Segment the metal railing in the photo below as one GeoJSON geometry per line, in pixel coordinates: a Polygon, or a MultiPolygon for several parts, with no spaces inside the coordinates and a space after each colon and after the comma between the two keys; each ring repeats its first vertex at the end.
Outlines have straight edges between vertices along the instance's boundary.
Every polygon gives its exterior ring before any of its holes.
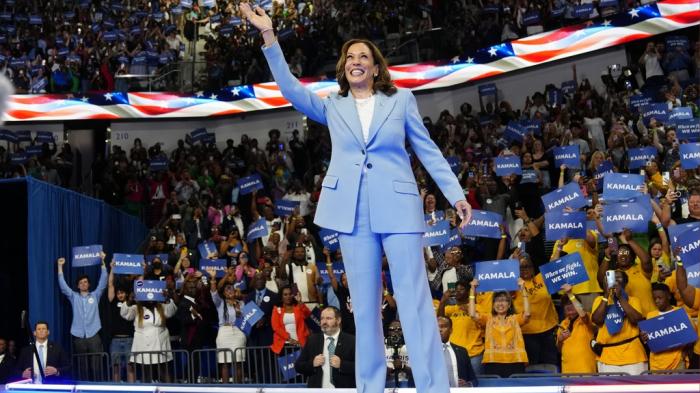
{"type": "MultiPolygon", "coordinates": [[[[132,367],[135,376],[135,380],[147,383],[156,382],[191,383],[191,364],[189,351],[184,350],[172,350],[168,351],[148,351],[124,353],[111,353],[111,363],[114,368],[122,369],[132,367]]],[[[80,375],[76,375],[75,378],[80,381],[80,375]]]]}
{"type": "Polygon", "coordinates": [[[190,380],[194,383],[227,383],[222,376],[222,368],[225,367],[229,370],[230,380],[227,382],[236,383],[242,383],[237,379],[236,368],[236,364],[234,360],[234,352],[230,349],[200,349],[194,350],[190,353],[192,375],[190,380]]]}
{"type": "Polygon", "coordinates": [[[281,384],[285,383],[292,384],[301,384],[305,383],[306,378],[298,374],[293,379],[284,379],[279,366],[278,359],[282,356],[286,356],[300,349],[299,347],[293,346],[285,346],[279,356],[268,347],[256,347],[236,348],[236,356],[243,355],[245,360],[242,364],[242,383],[249,384],[281,384]]]}
{"type": "Polygon", "coordinates": [[[110,381],[110,356],[106,353],[101,352],[99,353],[88,353],[74,354],[72,357],[72,374],[74,378],[88,381],[99,382],[110,381]]]}

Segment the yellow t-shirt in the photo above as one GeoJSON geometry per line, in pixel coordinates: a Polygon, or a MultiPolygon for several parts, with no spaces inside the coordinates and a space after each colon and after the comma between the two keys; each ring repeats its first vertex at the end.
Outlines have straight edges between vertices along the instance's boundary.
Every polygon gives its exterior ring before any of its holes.
{"type": "Polygon", "coordinates": [[[561,373],[597,373],[596,355],[591,348],[590,342],[595,336],[594,325],[591,321],[590,313],[583,318],[577,317],[573,324],[573,330],[569,329],[572,320],[565,318],[563,319],[557,332],[557,338],[564,328],[572,331],[568,339],[562,341],[561,352],[562,357],[561,364],[561,373]]]}
{"type": "Polygon", "coordinates": [[[659,274],[659,269],[658,265],[661,264],[665,269],[670,270],[672,266],[669,255],[663,251],[661,257],[656,260],[651,262],[653,266],[652,276],[650,281],[653,283],[655,282],[659,282],[658,278],[659,274]]]}
{"type": "MultiPolygon", "coordinates": [[[[603,292],[598,282],[597,277],[599,267],[598,258],[598,244],[597,242],[598,236],[597,232],[593,231],[591,232],[596,239],[596,247],[592,248],[589,246],[585,239],[571,239],[563,246],[562,250],[567,253],[570,254],[577,252],[579,253],[583,261],[585,267],[588,274],[589,280],[573,286],[572,289],[573,294],[595,293],[599,293],[603,292]]],[[[559,243],[559,239],[554,243],[554,248],[558,247],[559,243]]]]}
{"type": "MultiPolygon", "coordinates": [[[[678,348],[656,353],[650,353],[649,366],[651,370],[673,370],[677,368],[681,362],[685,362],[685,355],[683,351],[683,347],[678,347],[678,348]]],[[[656,310],[649,313],[645,318],[649,319],[660,315],[660,310],[656,310]]],[[[672,311],[678,309],[678,307],[672,307],[672,311]]]]}
{"type": "MultiPolygon", "coordinates": [[[[468,305],[449,305],[445,306],[445,316],[451,319],[452,323],[452,333],[450,337],[450,342],[463,347],[468,351],[470,357],[479,356],[484,352],[484,328],[470,317],[468,311],[468,305]]],[[[490,314],[493,292],[484,292],[477,294],[476,302],[476,310],[481,315],[490,314]]]]}
{"type": "Polygon", "coordinates": [[[690,317],[694,318],[698,316],[698,310],[684,304],[681,294],[677,287],[676,274],[676,270],[674,270],[668,278],[663,282],[668,286],[676,301],[676,304],[683,307],[690,317]]]}
{"type": "MultiPolygon", "coordinates": [[[[522,326],[522,334],[535,334],[545,332],[555,327],[558,322],[558,316],[553,304],[551,295],[548,292],[541,273],[536,275],[533,279],[525,281],[524,286],[528,293],[528,298],[530,306],[530,318],[527,324],[522,326]]],[[[522,293],[518,292],[514,295],[514,304],[516,312],[522,312],[524,309],[522,293]]]]}
{"type": "MultiPolygon", "coordinates": [[[[622,366],[647,361],[647,354],[640,340],[636,339],[625,344],[604,348],[599,360],[603,363],[610,365],[622,366]]],[[[610,335],[607,328],[604,323],[599,329],[596,340],[598,343],[607,344],[619,342],[639,335],[639,328],[631,323],[628,318],[625,318],[620,332],[613,336],[610,335]]],[[[627,302],[636,310],[641,312],[641,307],[639,299],[630,295],[627,302]]],[[[594,300],[592,309],[595,311],[602,302],[603,297],[599,296],[594,300]]]]}
{"type": "MultiPolygon", "coordinates": [[[[694,303],[692,307],[696,312],[700,309],[700,288],[695,288],[694,301],[694,303]]],[[[700,355],[700,339],[698,340],[697,340],[693,349],[694,353],[700,355]]],[[[697,330],[699,337],[700,335],[700,324],[699,322],[696,326],[696,332],[697,330]]]]}
{"type": "Polygon", "coordinates": [[[520,327],[525,323],[522,313],[509,316],[502,320],[493,316],[490,312],[486,314],[479,314],[479,324],[485,327],[485,348],[482,363],[527,363],[528,359],[525,349],[524,341],[520,327]]]}
{"type": "Polygon", "coordinates": [[[625,290],[630,296],[635,297],[640,301],[641,309],[639,310],[643,315],[647,315],[648,313],[657,309],[653,299],[650,280],[645,275],[639,263],[633,265],[626,270],[625,271],[628,276],[629,280],[625,290]]]}

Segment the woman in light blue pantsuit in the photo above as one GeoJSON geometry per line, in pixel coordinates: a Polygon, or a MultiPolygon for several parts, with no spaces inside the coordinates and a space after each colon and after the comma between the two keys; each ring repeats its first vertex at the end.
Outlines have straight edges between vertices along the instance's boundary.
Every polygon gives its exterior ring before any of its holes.
{"type": "Polygon", "coordinates": [[[470,219],[471,209],[453,172],[423,125],[413,94],[408,90],[395,88],[391,82],[386,63],[378,49],[370,41],[352,40],[344,44],[336,70],[341,91],[322,99],[302,86],[290,72],[274,33],[271,20],[260,7],[252,11],[247,3],[241,3],[241,9],[248,20],[262,33],[265,44],[263,50],[273,75],[283,95],[298,110],[312,119],[329,127],[332,144],[331,161],[322,184],[322,190],[314,221],[318,226],[340,232],[340,239],[356,324],[356,374],[358,393],[383,393],[386,371],[380,309],[382,292],[381,273],[382,248],[389,262],[395,294],[416,387],[419,393],[445,393],[449,391],[449,383],[434,311],[424,267],[422,244],[422,235],[426,228],[422,211],[422,204],[405,146],[406,140],[446,197],[463,218],[463,227],[470,219]]]}

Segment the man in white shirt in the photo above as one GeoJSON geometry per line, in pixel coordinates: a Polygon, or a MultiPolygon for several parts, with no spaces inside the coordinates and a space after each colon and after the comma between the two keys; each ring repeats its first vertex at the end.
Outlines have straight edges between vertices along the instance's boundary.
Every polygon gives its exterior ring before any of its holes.
{"type": "Polygon", "coordinates": [[[438,326],[443,346],[442,348],[446,363],[450,387],[464,387],[477,386],[478,382],[472,367],[468,353],[466,349],[450,342],[449,338],[452,332],[452,323],[451,319],[443,317],[438,317],[438,326]]]}
{"type": "Polygon", "coordinates": [[[337,308],[330,306],[323,309],[320,320],[322,333],[317,333],[310,336],[307,342],[295,364],[295,368],[298,373],[308,376],[307,387],[312,388],[355,388],[355,337],[341,331],[341,313],[337,308]]]}
{"type": "MultiPolygon", "coordinates": [[[[48,341],[49,331],[48,322],[40,321],[35,324],[34,334],[36,350],[42,363],[45,378],[46,381],[60,377],[66,379],[70,366],[70,359],[60,346],[53,342],[48,341]]],[[[33,347],[29,346],[22,349],[19,358],[18,365],[18,369],[22,371],[21,377],[27,379],[39,377],[39,368],[33,347]]]]}

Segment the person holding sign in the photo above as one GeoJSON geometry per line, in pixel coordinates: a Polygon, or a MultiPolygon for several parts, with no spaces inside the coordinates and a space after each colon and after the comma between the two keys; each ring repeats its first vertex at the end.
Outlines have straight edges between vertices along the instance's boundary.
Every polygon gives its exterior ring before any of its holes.
{"type": "Polygon", "coordinates": [[[548,291],[541,273],[535,274],[534,266],[528,254],[521,254],[518,248],[511,257],[519,259],[520,271],[520,278],[523,283],[522,288],[524,293],[528,293],[528,298],[517,294],[513,298],[515,308],[521,310],[525,308],[524,302],[529,301],[530,315],[529,322],[521,327],[529,364],[550,364],[556,366],[558,363],[556,345],[554,339],[555,330],[557,326],[558,318],[551,296],[548,291]]]}
{"type": "MultiPolygon", "coordinates": [[[[687,273],[682,261],[679,259],[676,260],[676,284],[679,292],[680,292],[683,302],[689,307],[696,311],[700,310],[700,289],[688,284],[687,273]]],[[[698,359],[700,356],[700,340],[698,340],[694,346],[693,351],[696,356],[694,356],[694,363],[691,363],[689,368],[694,369],[699,368],[698,359]]],[[[700,334],[700,324],[698,324],[698,331],[700,334]]]]}
{"type": "Polygon", "coordinates": [[[591,349],[590,342],[595,338],[595,328],[591,320],[591,316],[583,308],[583,304],[577,300],[577,296],[573,294],[573,288],[570,284],[565,284],[561,287],[566,296],[561,296],[561,306],[564,312],[565,317],[559,325],[556,337],[557,347],[561,354],[561,373],[593,373],[597,372],[596,361],[596,355],[591,349]]]}
{"type": "MultiPolygon", "coordinates": [[[[210,268],[207,272],[210,278],[210,293],[218,314],[218,331],[216,339],[216,348],[233,352],[233,359],[228,351],[217,352],[217,361],[220,365],[222,379],[224,383],[229,383],[229,366],[232,362],[241,363],[245,361],[245,352],[238,349],[246,347],[246,336],[236,325],[237,318],[241,316],[241,309],[243,306],[241,291],[232,284],[228,283],[223,287],[223,297],[219,294],[219,290],[216,283],[216,271],[210,268]]],[[[235,381],[242,381],[242,367],[234,365],[236,376],[235,381]]]]}
{"type": "Polygon", "coordinates": [[[465,228],[471,217],[471,208],[454,173],[424,126],[411,90],[398,89],[393,85],[387,64],[378,48],[368,40],[350,40],[343,46],[337,68],[340,91],[323,100],[302,85],[290,72],[276,38],[272,20],[260,6],[254,9],[247,3],[241,3],[240,8],[247,20],[261,32],[264,42],[263,51],[282,94],[300,111],[316,121],[329,126],[333,150],[330,164],[324,179],[314,222],[321,227],[339,232],[353,303],[357,330],[357,348],[361,350],[357,371],[357,386],[360,391],[380,392],[384,389],[386,368],[378,366],[384,362],[382,325],[377,310],[382,288],[380,279],[382,248],[392,269],[392,280],[403,322],[409,351],[416,364],[414,375],[418,392],[448,392],[449,386],[444,358],[440,352],[440,339],[427,283],[416,279],[424,270],[421,239],[425,226],[418,189],[406,147],[406,140],[462,219],[465,228]]]}
{"type": "Polygon", "coordinates": [[[480,314],[476,309],[476,289],[479,280],[472,280],[469,298],[469,316],[485,329],[485,348],[482,362],[486,374],[494,374],[506,379],[512,374],[525,372],[525,366],[528,362],[521,326],[527,324],[530,318],[529,294],[524,286],[524,282],[521,277],[518,281],[519,290],[523,298],[523,307],[521,313],[516,313],[510,292],[501,291],[494,293],[491,314],[480,314]]]}
{"type": "Polygon", "coordinates": [[[146,367],[142,369],[146,374],[141,380],[147,381],[156,379],[153,374],[155,368],[158,380],[169,383],[171,379],[167,364],[174,359],[171,350],[170,334],[166,326],[166,320],[176,315],[177,307],[174,301],[169,296],[169,291],[165,289],[164,294],[167,300],[163,303],[158,303],[150,301],[140,301],[134,302],[131,297],[126,306],[120,308],[120,316],[128,321],[134,321],[134,336],[129,363],[135,363],[146,367]]]}
{"type": "MultiPolygon", "coordinates": [[[[650,352],[649,365],[650,370],[668,370],[685,369],[688,361],[687,356],[687,347],[681,346],[661,352],[650,352]]],[[[670,302],[672,295],[669,287],[661,283],[652,284],[653,297],[658,310],[654,310],[647,314],[647,320],[678,309],[678,307],[672,306],[670,302]]],[[[649,339],[648,332],[642,331],[640,335],[641,340],[646,344],[649,339]]],[[[692,348],[692,345],[687,346],[692,348]]]]}
{"type": "Polygon", "coordinates": [[[598,361],[598,372],[624,372],[637,376],[648,369],[647,355],[639,337],[639,330],[637,323],[643,319],[641,312],[641,303],[638,298],[626,294],[625,289],[628,283],[628,275],[623,271],[619,270],[611,271],[603,276],[607,278],[603,282],[606,295],[596,298],[593,304],[592,320],[599,328],[595,342],[594,350],[601,350],[598,361]]]}
{"type": "MultiPolygon", "coordinates": [[[[80,276],[77,280],[78,291],[73,291],[66,283],[63,272],[63,267],[66,261],[64,257],[57,260],[58,268],[58,281],[61,292],[67,297],[72,307],[73,316],[71,326],[71,335],[73,339],[74,354],[91,354],[103,352],[104,348],[99,333],[102,327],[99,311],[99,303],[102,295],[107,286],[107,272],[104,260],[106,256],[105,252],[100,252],[101,264],[99,282],[94,291],[90,291],[90,281],[87,275],[80,276]]],[[[100,367],[99,358],[95,356],[88,356],[89,362],[89,373],[96,377],[100,367]]]]}
{"type": "Polygon", "coordinates": [[[115,264],[113,260],[110,265],[111,267],[108,279],[108,295],[110,320],[109,327],[111,340],[110,341],[110,355],[112,359],[112,373],[114,382],[121,382],[122,365],[126,365],[127,381],[132,383],[136,380],[134,368],[132,364],[128,364],[127,354],[130,352],[133,344],[134,328],[132,324],[120,317],[120,311],[122,307],[127,307],[128,293],[123,285],[115,284],[114,272],[115,264]]]}

